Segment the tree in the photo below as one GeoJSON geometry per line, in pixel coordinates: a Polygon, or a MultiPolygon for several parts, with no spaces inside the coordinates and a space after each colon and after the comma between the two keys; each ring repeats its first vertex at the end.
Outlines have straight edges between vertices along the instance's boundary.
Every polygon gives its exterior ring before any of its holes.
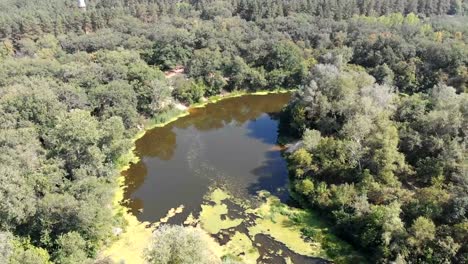
{"type": "Polygon", "coordinates": [[[219,1],[221,2],[216,1],[207,5],[203,5],[202,8],[202,12],[201,17],[208,20],[213,19],[218,16],[227,18],[232,16],[232,14],[234,6],[232,6],[229,2],[219,1]]]}
{"type": "Polygon", "coordinates": [[[408,239],[409,244],[415,247],[416,250],[421,251],[423,246],[427,243],[433,240],[435,237],[436,228],[434,223],[431,220],[421,216],[416,219],[412,224],[410,228],[410,232],[411,236],[408,239]]]}
{"type": "Polygon", "coordinates": [[[60,236],[57,240],[58,249],[56,253],[55,259],[57,263],[64,264],[85,263],[87,259],[86,248],[86,241],[81,237],[79,233],[75,232],[70,232],[60,236]]]}
{"type": "Polygon", "coordinates": [[[376,129],[369,138],[369,143],[372,150],[369,162],[371,171],[377,175],[379,181],[386,184],[396,186],[400,184],[395,174],[406,169],[406,164],[404,160],[404,155],[398,151],[398,144],[399,140],[397,128],[387,119],[383,117],[379,117],[376,123],[376,129]]]}
{"type": "Polygon", "coordinates": [[[3,164],[0,168],[0,229],[7,230],[12,230],[17,226],[25,223],[35,214],[37,201],[39,197],[38,192],[43,191],[39,187],[41,182],[46,186],[49,179],[51,183],[56,179],[51,172],[47,180],[43,181],[42,177],[41,164],[45,162],[44,151],[37,137],[37,132],[33,129],[24,128],[15,130],[11,129],[0,129],[0,163],[3,164]]]}
{"type": "Polygon", "coordinates": [[[392,85],[394,81],[394,72],[391,70],[385,62],[383,65],[380,65],[375,68],[373,72],[373,76],[376,78],[377,82],[381,84],[385,84],[392,85]]]}
{"type": "Polygon", "coordinates": [[[251,91],[259,90],[263,88],[267,85],[267,81],[265,78],[265,74],[263,68],[253,68],[248,65],[242,57],[235,56],[226,68],[228,81],[228,89],[232,91],[235,90],[245,89],[251,91]]]}
{"type": "Polygon", "coordinates": [[[302,138],[305,149],[310,152],[313,152],[319,144],[322,137],[321,136],[320,131],[314,130],[306,129],[303,134],[302,138]]]}
{"type": "Polygon", "coordinates": [[[407,212],[405,212],[414,218],[418,216],[423,216],[430,219],[437,219],[441,217],[445,207],[446,207],[449,200],[449,193],[444,189],[439,186],[429,186],[431,187],[422,188],[416,191],[415,199],[411,200],[407,205],[407,212]]]}
{"type": "Polygon", "coordinates": [[[208,95],[214,95],[219,94],[224,87],[227,83],[221,71],[223,70],[225,62],[223,55],[219,50],[212,50],[208,48],[203,48],[205,49],[195,50],[193,55],[187,66],[189,76],[195,79],[203,80],[203,81],[207,86],[207,91],[208,95]]]}
{"type": "Polygon", "coordinates": [[[201,78],[199,77],[205,78],[212,74],[216,71],[220,70],[223,63],[223,56],[219,50],[211,50],[206,48],[204,49],[195,50],[192,57],[188,63],[187,69],[189,76],[196,78],[201,78]]]}
{"type": "Polygon", "coordinates": [[[466,196],[461,197],[457,197],[453,199],[450,203],[450,207],[445,210],[448,211],[449,222],[461,222],[465,219],[467,218],[468,212],[468,196],[464,195],[466,196]]]}
{"type": "Polygon", "coordinates": [[[20,172],[16,169],[11,167],[2,166],[0,169],[0,197],[1,201],[0,206],[0,218],[1,222],[0,227],[7,230],[15,227],[27,221],[34,214],[35,210],[36,198],[34,189],[30,182],[25,175],[20,172]]]}
{"type": "Polygon", "coordinates": [[[381,258],[389,257],[392,253],[391,251],[394,250],[398,252],[398,247],[393,245],[394,243],[398,244],[398,239],[405,232],[403,223],[400,217],[401,210],[399,202],[394,202],[387,206],[381,205],[375,205],[371,207],[371,212],[365,219],[364,229],[360,237],[362,240],[362,245],[366,247],[375,247],[377,250],[376,254],[381,258]]]}
{"type": "Polygon", "coordinates": [[[173,103],[173,99],[171,96],[172,88],[164,81],[153,80],[150,85],[152,89],[151,103],[149,105],[151,112],[153,115],[157,113],[161,112],[166,109],[173,103]]]}
{"type": "Polygon", "coordinates": [[[331,199],[333,204],[338,208],[342,208],[349,205],[353,203],[356,198],[357,194],[357,192],[354,186],[355,185],[345,183],[345,184],[336,185],[332,185],[331,188],[331,199]]]}
{"type": "Polygon", "coordinates": [[[77,249],[77,258],[84,254],[78,250],[86,250],[86,255],[94,255],[100,246],[99,242],[105,238],[110,234],[113,217],[111,210],[103,210],[108,204],[109,199],[112,199],[112,194],[105,190],[110,187],[101,181],[91,178],[87,178],[76,182],[68,186],[71,190],[65,194],[50,193],[43,198],[38,205],[37,212],[35,216],[36,221],[32,221],[30,229],[30,234],[40,246],[49,249],[57,249],[57,246],[63,246],[65,252],[59,253],[59,251],[54,250],[58,255],[53,255],[53,257],[68,257],[68,251],[77,249]],[[86,248],[81,244],[76,244],[77,248],[70,249],[71,242],[83,243],[82,239],[86,239],[86,248]],[[71,232],[79,232],[81,239],[76,234],[72,235],[66,235],[71,232]],[[61,244],[56,244],[60,241],[61,244]]]}
{"type": "Polygon", "coordinates": [[[0,45],[0,62],[1,62],[6,58],[12,55],[13,55],[14,51],[13,44],[10,40],[6,40],[2,42],[2,45],[0,45]]]}
{"type": "Polygon", "coordinates": [[[50,130],[46,137],[47,143],[51,150],[53,155],[62,158],[65,162],[64,166],[71,178],[75,178],[77,170],[85,165],[93,166],[96,173],[102,168],[102,164],[105,158],[97,146],[100,137],[98,121],[87,112],[82,110],[75,110],[68,113],[61,114],[57,118],[57,124],[55,128],[50,130]]]}
{"type": "Polygon", "coordinates": [[[307,196],[311,194],[314,190],[314,183],[309,179],[304,179],[299,182],[296,183],[295,190],[302,194],[303,195],[307,196]]]}
{"type": "Polygon", "coordinates": [[[149,263],[156,264],[161,264],[178,263],[182,264],[197,263],[205,264],[214,263],[219,263],[220,259],[214,255],[210,248],[208,239],[210,239],[206,233],[198,228],[177,226],[172,226],[164,225],[153,232],[153,238],[150,246],[146,254],[146,258],[149,263]]]}
{"type": "Polygon", "coordinates": [[[350,162],[358,165],[360,171],[363,169],[362,162],[363,162],[363,158],[367,153],[369,149],[366,145],[366,140],[371,132],[373,127],[373,123],[372,118],[368,115],[356,114],[349,119],[343,126],[339,134],[341,134],[352,141],[347,144],[348,151],[351,153],[351,158],[350,162]]]}
{"type": "Polygon", "coordinates": [[[307,152],[304,148],[301,148],[293,152],[293,154],[289,157],[293,165],[292,167],[294,172],[295,177],[300,178],[302,178],[307,171],[310,170],[310,166],[312,165],[312,155],[307,152]]]}
{"type": "Polygon", "coordinates": [[[205,93],[205,88],[206,88],[204,84],[200,82],[185,80],[178,80],[177,84],[174,86],[176,86],[172,92],[172,96],[176,99],[184,103],[188,103],[189,105],[191,104],[200,102],[205,93]]]}
{"type": "Polygon", "coordinates": [[[300,82],[301,78],[303,57],[302,58],[300,49],[294,43],[285,41],[272,45],[268,55],[264,60],[263,64],[266,70],[269,71],[268,77],[270,86],[275,88],[282,87],[293,87],[300,82]]]}
{"type": "Polygon", "coordinates": [[[30,241],[22,239],[17,239],[13,241],[13,245],[14,249],[10,258],[9,264],[50,264],[50,258],[48,252],[42,248],[36,247],[30,243],[30,241]]]}
{"type": "Polygon", "coordinates": [[[8,126],[12,128],[17,127],[22,127],[27,126],[29,122],[45,127],[49,126],[53,126],[53,116],[57,115],[63,111],[64,107],[59,101],[57,96],[51,88],[56,85],[53,81],[37,78],[24,78],[17,81],[17,84],[0,88],[3,95],[0,99],[0,107],[10,120],[3,124],[4,127],[8,126]]]}
{"type": "Polygon", "coordinates": [[[114,81],[96,88],[89,94],[90,100],[94,107],[93,114],[97,116],[102,120],[104,120],[112,116],[120,116],[127,128],[134,126],[138,115],[136,110],[137,106],[137,97],[133,89],[133,87],[126,82],[122,81],[114,81]]]}
{"type": "Polygon", "coordinates": [[[140,114],[151,116],[167,107],[171,100],[170,95],[171,90],[161,71],[155,68],[150,67],[143,62],[140,62],[129,65],[128,77],[129,81],[132,85],[137,97],[137,109],[140,114]]]}
{"type": "Polygon", "coordinates": [[[148,63],[150,64],[159,66],[162,70],[170,69],[176,66],[185,64],[190,58],[193,51],[194,42],[191,32],[183,28],[177,28],[172,25],[165,25],[159,28],[160,33],[147,59],[148,63]]]}
{"type": "Polygon", "coordinates": [[[113,117],[105,121],[101,126],[97,120],[91,116],[89,112],[81,110],[74,110],[57,117],[57,124],[55,128],[48,131],[45,137],[45,142],[50,149],[52,155],[63,160],[65,169],[68,173],[70,179],[75,179],[84,178],[89,176],[108,177],[114,172],[109,167],[116,159],[120,155],[125,152],[128,141],[122,137],[124,129],[121,119],[117,117],[113,117]]]}
{"type": "MultiPolygon", "coordinates": [[[[137,128],[151,119],[167,119],[175,99],[190,104],[226,90],[253,91],[280,88],[298,88],[291,102],[280,116],[282,139],[303,140],[302,149],[288,155],[291,185],[304,207],[317,206],[337,230],[337,234],[369,253],[372,262],[444,263],[467,263],[466,190],[466,146],[468,126],[467,67],[465,2],[457,0],[332,0],[256,0],[152,1],[116,0],[89,1],[87,12],[76,12],[76,2],[59,0],[49,1],[1,0],[0,5],[0,192],[0,230],[11,232],[11,259],[14,263],[81,262],[80,258],[94,256],[107,237],[114,221],[111,208],[117,173],[115,165],[133,144],[129,139],[137,128]],[[421,216],[434,222],[436,235],[417,250],[409,242],[412,223],[421,216]],[[173,78],[165,78],[162,70],[184,67],[185,73],[173,78]]],[[[175,146],[176,136],[171,132],[168,141],[170,148],[142,146],[145,151],[167,158],[175,146]]],[[[201,120],[196,126],[207,127],[201,120]]]]}
{"type": "Polygon", "coordinates": [[[3,263],[7,263],[10,258],[11,255],[13,250],[12,240],[12,236],[11,233],[5,232],[0,232],[0,259],[3,263]]]}

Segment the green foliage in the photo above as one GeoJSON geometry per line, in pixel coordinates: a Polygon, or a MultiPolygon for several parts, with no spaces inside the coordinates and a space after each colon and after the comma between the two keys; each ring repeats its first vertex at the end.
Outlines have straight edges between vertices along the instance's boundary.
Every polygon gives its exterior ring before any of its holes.
{"type": "Polygon", "coordinates": [[[300,104],[295,104],[293,105],[287,109],[289,111],[288,118],[290,119],[290,123],[287,124],[291,127],[292,131],[291,131],[293,135],[297,134],[301,134],[305,129],[306,125],[305,126],[306,120],[306,111],[305,107],[300,104]]]}
{"type": "Polygon", "coordinates": [[[314,183],[309,179],[305,179],[296,183],[295,189],[302,194],[306,196],[312,194],[312,193],[314,190],[314,183]]]}
{"type": "Polygon", "coordinates": [[[320,143],[321,137],[320,131],[314,130],[306,129],[303,134],[302,138],[304,146],[307,151],[312,152],[317,148],[320,143]]]}
{"type": "Polygon", "coordinates": [[[36,247],[31,244],[29,240],[21,239],[14,239],[13,242],[13,248],[14,246],[13,252],[9,260],[8,264],[47,264],[51,263],[49,259],[49,255],[47,251],[41,248],[36,247]]]}
{"type": "Polygon", "coordinates": [[[0,168],[0,198],[2,202],[0,205],[0,228],[3,230],[10,230],[14,228],[18,225],[23,224],[35,214],[38,195],[37,191],[43,191],[40,189],[35,189],[41,184],[41,180],[50,180],[51,183],[56,179],[52,172],[48,178],[32,177],[27,177],[30,175],[41,175],[41,163],[44,162],[45,157],[36,133],[34,129],[23,128],[18,130],[10,129],[0,129],[0,161],[3,165],[0,168]]]}
{"type": "Polygon", "coordinates": [[[37,78],[20,80],[18,84],[2,87],[0,89],[3,95],[0,100],[1,104],[1,112],[4,113],[2,123],[2,127],[7,128],[11,128],[28,126],[32,123],[44,126],[49,126],[53,125],[53,117],[57,115],[64,109],[64,105],[59,102],[57,96],[51,88],[52,87],[56,86],[55,82],[37,78]]]}
{"type": "Polygon", "coordinates": [[[135,123],[138,115],[136,110],[137,100],[133,87],[126,82],[122,81],[113,81],[108,84],[96,87],[89,95],[89,97],[93,107],[93,114],[97,116],[102,120],[106,119],[113,116],[118,116],[122,118],[122,120],[127,128],[132,127],[135,123]]]}
{"type": "Polygon", "coordinates": [[[410,216],[422,215],[429,218],[434,219],[440,218],[449,199],[449,195],[447,191],[439,187],[435,186],[418,189],[417,192],[417,198],[408,203],[408,212],[410,216]]]}
{"type": "Polygon", "coordinates": [[[228,89],[232,91],[233,90],[237,90],[244,89],[252,91],[263,89],[267,85],[267,81],[265,77],[265,73],[263,68],[254,68],[248,65],[242,57],[235,56],[230,63],[226,66],[226,74],[228,78],[228,89]]]}
{"type": "Polygon", "coordinates": [[[149,248],[146,254],[146,258],[149,263],[156,264],[161,264],[178,263],[182,264],[197,263],[202,263],[206,264],[211,263],[219,263],[219,260],[210,252],[206,234],[200,229],[178,226],[170,226],[164,225],[156,230],[153,234],[153,239],[149,248]]]}
{"type": "Polygon", "coordinates": [[[413,246],[418,247],[423,244],[427,243],[427,242],[432,240],[435,238],[435,234],[436,228],[434,223],[430,220],[424,217],[418,217],[412,224],[410,228],[410,232],[411,236],[409,238],[409,243],[413,246]]]}
{"type": "Polygon", "coordinates": [[[63,114],[57,117],[57,126],[47,134],[46,142],[51,148],[51,154],[64,160],[64,167],[73,179],[84,177],[88,174],[95,176],[104,176],[108,173],[102,165],[107,158],[100,148],[99,142],[102,137],[98,121],[87,112],[82,110],[77,110],[63,114]]]}
{"type": "Polygon", "coordinates": [[[1,232],[0,235],[0,259],[3,260],[9,260],[13,250],[12,236],[11,233],[5,232],[1,232]]]}
{"type": "Polygon", "coordinates": [[[150,54],[147,59],[147,62],[152,65],[156,65],[163,69],[169,69],[173,68],[178,65],[186,63],[189,59],[193,50],[191,41],[194,41],[190,38],[188,30],[182,29],[170,28],[172,29],[164,29],[164,35],[161,35],[161,38],[156,41],[150,54]]]}
{"type": "Polygon", "coordinates": [[[200,82],[185,80],[180,80],[176,85],[176,86],[172,93],[173,97],[178,100],[182,102],[186,103],[190,105],[191,104],[200,102],[203,97],[205,93],[206,88],[204,84],[200,82]]]}
{"type": "MultiPolygon", "coordinates": [[[[377,84],[366,74],[349,67],[318,64],[313,68],[309,77],[284,112],[283,126],[290,127],[293,134],[301,131],[303,148],[294,151],[288,157],[293,190],[305,199],[300,199],[303,203],[322,209],[336,224],[336,232],[359,246],[377,262],[392,260],[414,262],[458,261],[463,259],[462,239],[446,234],[454,231],[458,223],[466,221],[466,214],[461,216],[465,208],[466,185],[462,175],[466,154],[462,121],[467,118],[466,112],[459,107],[466,99],[466,94],[457,94],[455,89],[442,84],[435,86],[426,93],[396,96],[396,92],[387,85],[388,81],[381,79],[383,85],[377,84]]],[[[304,230],[306,236],[316,235],[310,230],[304,230]]]]}
{"type": "Polygon", "coordinates": [[[298,178],[302,178],[312,164],[312,155],[308,153],[305,149],[301,148],[293,153],[290,157],[290,159],[292,163],[292,167],[293,167],[295,171],[294,175],[298,178]]]}
{"type": "Polygon", "coordinates": [[[71,232],[60,236],[57,240],[58,249],[55,258],[57,263],[66,264],[71,264],[85,261],[87,259],[86,248],[86,242],[77,232],[71,232]]]}
{"type": "Polygon", "coordinates": [[[162,111],[170,105],[171,101],[171,89],[169,84],[164,78],[163,73],[157,69],[153,68],[142,62],[129,65],[128,74],[128,80],[132,85],[136,95],[137,101],[136,107],[138,112],[147,116],[152,116],[162,111]]]}

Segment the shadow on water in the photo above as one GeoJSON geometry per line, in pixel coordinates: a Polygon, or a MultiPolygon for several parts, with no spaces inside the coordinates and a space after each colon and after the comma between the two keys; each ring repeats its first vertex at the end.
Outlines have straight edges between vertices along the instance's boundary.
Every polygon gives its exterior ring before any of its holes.
{"type": "Polygon", "coordinates": [[[262,165],[251,170],[251,173],[257,176],[257,181],[249,186],[248,189],[249,194],[254,195],[259,191],[266,190],[272,194],[278,197],[282,202],[286,202],[288,200],[289,196],[287,189],[287,185],[288,179],[284,176],[287,175],[287,170],[286,163],[281,154],[279,150],[273,150],[265,152],[265,160],[262,165]]]}
{"type": "Polygon", "coordinates": [[[261,141],[267,144],[276,145],[277,141],[277,132],[278,122],[272,120],[271,115],[267,114],[263,114],[257,118],[252,120],[246,124],[247,134],[248,137],[256,139],[261,141]]]}
{"type": "MultiPolygon", "coordinates": [[[[147,175],[147,169],[145,165],[142,161],[136,163],[132,163],[128,169],[122,172],[123,176],[124,174],[125,184],[124,197],[129,198],[130,194],[136,191],[144,182],[147,175]]],[[[124,204],[126,207],[130,208],[132,214],[137,215],[143,207],[143,201],[137,198],[135,199],[125,199],[124,204]]]]}
{"type": "Polygon", "coordinates": [[[324,264],[329,264],[333,263],[333,262],[320,258],[311,257],[298,254],[291,250],[282,243],[277,241],[273,239],[269,236],[264,234],[257,234],[254,239],[254,243],[259,247],[261,257],[256,261],[259,263],[272,263],[279,264],[283,263],[286,264],[285,258],[289,258],[293,263],[324,264]]]}

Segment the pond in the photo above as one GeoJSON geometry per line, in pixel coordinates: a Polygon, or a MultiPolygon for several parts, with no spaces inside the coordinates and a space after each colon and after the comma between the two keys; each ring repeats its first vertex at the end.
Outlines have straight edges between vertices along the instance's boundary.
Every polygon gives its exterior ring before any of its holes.
{"type": "Polygon", "coordinates": [[[198,108],[190,109],[190,115],[181,118],[163,127],[150,130],[136,142],[136,153],[140,158],[140,162],[131,166],[126,172],[126,197],[129,206],[140,221],[154,222],[165,216],[169,209],[183,205],[185,212],[171,219],[170,223],[182,223],[189,213],[198,211],[209,186],[224,185],[239,198],[254,195],[260,190],[267,190],[283,199],[287,199],[287,169],[277,144],[278,113],[290,98],[290,94],[270,94],[268,95],[248,95],[227,99],[198,108]]]}
{"type": "Polygon", "coordinates": [[[328,232],[328,227],[315,212],[304,210],[286,204],[290,201],[287,188],[288,180],[287,165],[281,154],[281,147],[277,144],[279,117],[279,113],[290,99],[290,94],[248,95],[227,99],[198,108],[189,109],[190,114],[164,126],[150,130],[136,142],[135,154],[141,159],[124,172],[127,187],[125,193],[126,205],[140,222],[195,225],[199,225],[213,237],[222,247],[222,255],[232,256],[245,263],[328,263],[327,259],[345,258],[354,260],[355,254],[353,249],[328,232]],[[315,234],[315,238],[305,237],[303,232],[306,228],[309,233],[315,234]]]}

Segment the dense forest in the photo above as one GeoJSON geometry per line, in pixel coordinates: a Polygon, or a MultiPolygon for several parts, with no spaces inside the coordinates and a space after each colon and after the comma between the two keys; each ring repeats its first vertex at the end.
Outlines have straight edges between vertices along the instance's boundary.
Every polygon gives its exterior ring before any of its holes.
{"type": "Polygon", "coordinates": [[[468,55],[467,0],[227,0],[223,1],[143,0],[88,0],[86,9],[79,9],[75,0],[1,0],[0,5],[0,200],[0,263],[93,263],[100,249],[108,243],[112,230],[122,219],[114,214],[111,207],[122,157],[131,147],[131,137],[149,121],[169,115],[176,103],[191,104],[205,97],[238,90],[255,91],[282,88],[299,89],[281,115],[281,132],[284,140],[302,140],[299,148],[287,157],[291,176],[291,193],[303,206],[322,211],[335,225],[334,232],[359,247],[374,263],[466,263],[468,259],[468,172],[466,144],[468,127],[468,55]],[[183,66],[187,78],[165,79],[164,71],[183,66]]]}

